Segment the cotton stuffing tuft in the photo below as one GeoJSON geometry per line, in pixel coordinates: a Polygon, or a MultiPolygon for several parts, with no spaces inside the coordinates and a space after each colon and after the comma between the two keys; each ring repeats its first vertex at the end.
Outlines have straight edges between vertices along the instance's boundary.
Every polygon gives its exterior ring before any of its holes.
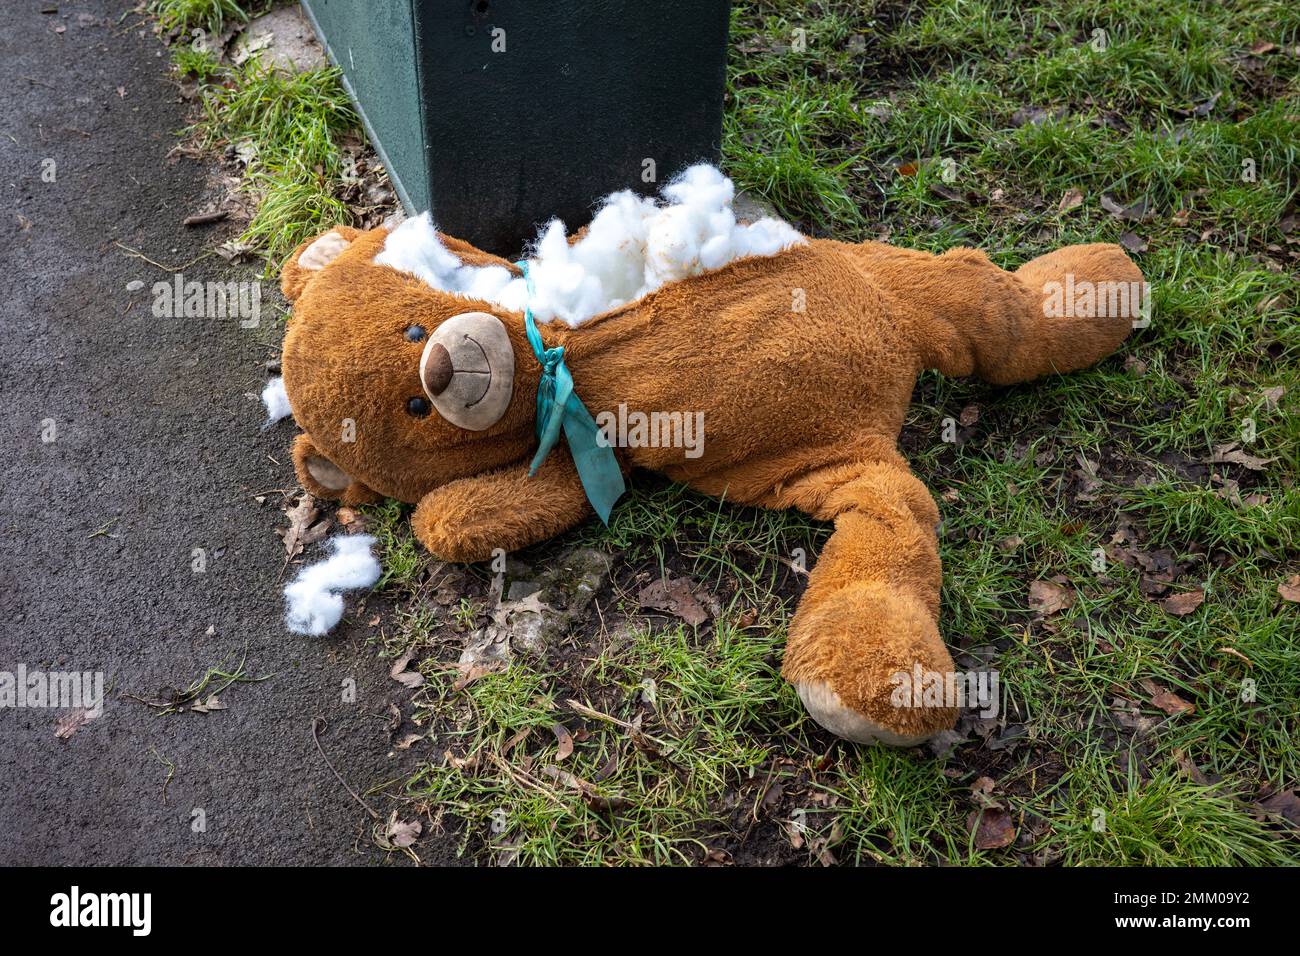
{"type": "Polygon", "coordinates": [[[373,586],[381,576],[380,564],[371,551],[377,539],[369,535],[342,535],[331,539],[333,553],[326,559],[303,569],[294,580],[284,588],[287,626],[291,632],[322,637],[333,629],[341,619],[345,607],[340,591],[373,586]]]}
{"type": "Polygon", "coordinates": [[[692,166],[662,189],[665,205],[625,190],[606,196],[583,237],[570,245],[564,223],[556,218],[543,227],[528,259],[531,294],[523,278],[500,266],[476,267],[464,265],[441,243],[429,212],[396,226],[373,261],[414,275],[435,289],[493,303],[516,312],[529,305],[537,322],[562,321],[572,328],[644,296],[671,282],[710,271],[747,256],[769,256],[806,241],[789,225],[772,217],[741,225],[733,213],[734,184],[713,166],[702,164],[692,166]]]}

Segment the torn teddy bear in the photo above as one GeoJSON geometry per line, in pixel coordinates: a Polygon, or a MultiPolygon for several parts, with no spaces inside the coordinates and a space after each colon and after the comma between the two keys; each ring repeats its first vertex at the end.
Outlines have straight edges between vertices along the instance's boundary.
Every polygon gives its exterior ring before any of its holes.
{"type": "Polygon", "coordinates": [[[1062,248],[1007,272],[971,248],[934,255],[879,244],[806,239],[776,220],[739,224],[731,212],[732,184],[710,167],[695,167],[664,190],[664,205],[623,193],[608,198],[586,231],[569,240],[555,222],[544,230],[527,263],[531,286],[518,266],[437,231],[427,218],[365,232],[339,227],[299,248],[285,265],[281,286],[295,305],[284,343],[284,387],[301,433],[292,450],[299,479],[311,493],[353,504],[389,496],[417,504],[412,526],[425,547],[444,560],[477,561],[557,535],[592,515],[580,465],[594,451],[566,413],[563,440],[530,477],[530,463],[539,446],[538,391],[563,405],[570,381],[583,411],[620,422],[699,414],[704,430],[692,447],[601,431],[620,470],[647,468],[732,503],[799,510],[834,524],[789,629],[783,672],[819,724],[848,739],[912,745],[953,724],[957,702],[918,694],[897,702],[898,675],[953,675],[954,665],[937,629],[940,583],[935,502],[895,448],[916,378],[924,368],[1006,384],[1086,367],[1114,351],[1137,319],[1128,297],[1096,296],[1112,305],[1064,315],[1044,307],[1052,286],[1140,287],[1143,276],[1120,247],[1103,243],[1062,248]]]}

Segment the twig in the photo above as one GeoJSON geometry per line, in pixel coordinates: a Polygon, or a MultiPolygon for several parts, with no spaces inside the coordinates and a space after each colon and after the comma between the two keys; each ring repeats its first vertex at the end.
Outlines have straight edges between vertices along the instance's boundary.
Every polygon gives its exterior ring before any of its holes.
{"type": "Polygon", "coordinates": [[[318,751],[326,764],[340,784],[353,799],[364,808],[370,817],[377,821],[381,819],[381,815],[367,804],[347,783],[335,768],[324,751],[318,737],[318,728],[327,724],[324,717],[315,716],[312,722],[312,737],[318,751]]]}
{"type": "Polygon", "coordinates": [[[113,538],[120,537],[117,535],[109,535],[109,530],[119,519],[115,517],[100,528],[88,535],[87,540],[101,536],[113,538]]]}
{"type": "Polygon", "coordinates": [[[654,743],[660,747],[672,749],[672,745],[665,741],[649,734],[631,723],[596,710],[573,699],[567,699],[566,704],[573,710],[581,715],[613,724],[654,743]]]}
{"type": "Polygon", "coordinates": [[[149,752],[159,760],[164,766],[168,772],[162,787],[162,801],[166,806],[167,802],[167,791],[170,783],[175,776],[176,768],[175,764],[164,757],[154,747],[150,747],[149,752]]]}
{"type": "Polygon", "coordinates": [[[119,241],[114,240],[114,244],[125,251],[129,256],[138,258],[166,272],[174,273],[181,272],[205,258],[213,254],[211,250],[206,251],[183,265],[173,267],[156,261],[139,251],[127,246],[119,241]]]}
{"type": "Polygon", "coordinates": [[[228,212],[224,210],[219,210],[214,212],[197,214],[186,217],[183,221],[183,225],[187,226],[199,226],[212,224],[223,220],[228,217],[228,212]]]}

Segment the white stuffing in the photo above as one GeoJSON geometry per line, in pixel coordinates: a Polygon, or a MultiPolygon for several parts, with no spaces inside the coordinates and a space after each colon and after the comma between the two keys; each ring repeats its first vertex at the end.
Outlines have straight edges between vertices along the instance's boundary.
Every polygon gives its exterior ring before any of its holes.
{"type": "Polygon", "coordinates": [[[745,256],[770,256],[806,240],[786,223],[770,217],[745,225],[737,223],[732,207],[735,185],[714,166],[702,164],[691,167],[662,190],[664,205],[624,189],[605,198],[582,239],[570,246],[563,222],[555,218],[542,229],[528,259],[533,289],[530,297],[524,280],[501,266],[475,267],[464,265],[440,242],[429,212],[394,227],[374,262],[412,274],[436,289],[486,301],[520,312],[528,303],[537,322],[563,321],[571,327],[644,296],[670,282],[711,271],[745,256]]]}
{"type": "Polygon", "coordinates": [[[294,580],[284,588],[287,626],[291,632],[322,637],[335,627],[343,616],[344,604],[340,591],[373,586],[378,581],[381,571],[380,564],[370,551],[377,539],[369,535],[341,535],[331,539],[333,553],[326,559],[303,569],[294,580]]]}
{"type": "Polygon", "coordinates": [[[266,424],[268,426],[290,415],[291,411],[289,401],[282,377],[274,377],[268,381],[261,394],[261,399],[267,410],[268,416],[266,424]]]}

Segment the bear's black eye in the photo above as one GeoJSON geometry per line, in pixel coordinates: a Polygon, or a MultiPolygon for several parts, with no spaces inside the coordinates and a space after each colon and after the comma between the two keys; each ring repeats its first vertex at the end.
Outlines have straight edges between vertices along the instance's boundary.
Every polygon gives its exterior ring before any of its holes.
{"type": "Polygon", "coordinates": [[[431,407],[430,403],[427,398],[421,396],[408,399],[406,406],[408,414],[420,418],[424,417],[429,414],[431,407]]]}
{"type": "Polygon", "coordinates": [[[425,338],[426,332],[422,326],[416,325],[412,325],[406,328],[404,335],[406,339],[411,342],[419,342],[425,338]]]}

